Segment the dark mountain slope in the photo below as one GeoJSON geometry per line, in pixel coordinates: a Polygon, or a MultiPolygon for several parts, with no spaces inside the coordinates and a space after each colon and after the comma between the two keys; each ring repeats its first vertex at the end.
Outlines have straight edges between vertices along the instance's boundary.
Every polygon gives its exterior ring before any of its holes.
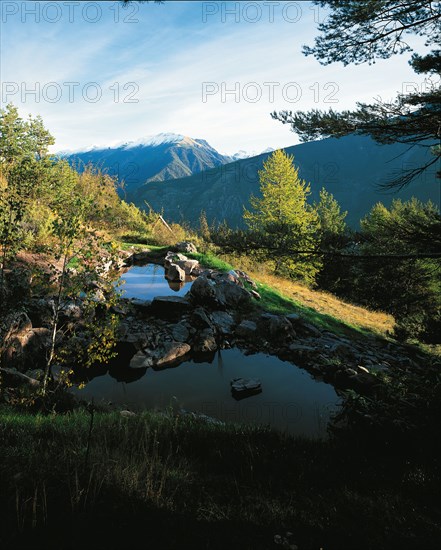
{"type": "MultiPolygon", "coordinates": [[[[339,139],[332,138],[298,145],[284,149],[294,156],[295,164],[299,166],[301,177],[311,183],[311,200],[318,198],[318,193],[323,186],[334,195],[348,215],[347,219],[350,226],[357,227],[360,218],[366,214],[375,203],[381,201],[388,206],[394,198],[407,199],[414,196],[423,201],[431,200],[440,205],[440,183],[435,176],[436,167],[421,176],[407,187],[398,192],[385,192],[377,188],[379,184],[388,180],[404,169],[420,166],[431,154],[427,148],[421,147],[410,148],[401,144],[379,145],[368,137],[349,136],[339,139]]],[[[247,158],[196,174],[192,176],[165,182],[151,182],[139,188],[133,195],[133,201],[143,207],[145,199],[156,211],[164,208],[165,217],[171,221],[188,221],[193,224],[197,224],[201,210],[205,210],[209,222],[226,220],[231,227],[242,226],[243,206],[248,207],[250,194],[259,195],[258,172],[268,154],[247,158]]]]}

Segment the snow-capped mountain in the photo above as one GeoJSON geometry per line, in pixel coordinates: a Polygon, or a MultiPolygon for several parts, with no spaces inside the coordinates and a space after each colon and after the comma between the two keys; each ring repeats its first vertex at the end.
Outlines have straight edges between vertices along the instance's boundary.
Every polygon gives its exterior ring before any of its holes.
{"type": "Polygon", "coordinates": [[[269,153],[275,150],[274,149],[270,147],[269,147],[264,150],[259,152],[257,151],[253,151],[249,152],[244,150],[240,150],[232,155],[231,156],[231,157],[234,161],[252,157],[257,156],[261,154],[268,153],[269,153]]]}
{"type": "Polygon", "coordinates": [[[112,175],[117,176],[120,181],[124,181],[124,189],[127,200],[131,198],[133,192],[141,186],[152,181],[161,181],[184,177],[231,162],[231,158],[218,152],[204,140],[173,133],[161,133],[156,135],[144,137],[133,141],[114,143],[109,146],[94,146],[81,150],[60,152],[57,154],[77,165],[82,163],[86,164],[91,163],[102,168],[112,175]]]}

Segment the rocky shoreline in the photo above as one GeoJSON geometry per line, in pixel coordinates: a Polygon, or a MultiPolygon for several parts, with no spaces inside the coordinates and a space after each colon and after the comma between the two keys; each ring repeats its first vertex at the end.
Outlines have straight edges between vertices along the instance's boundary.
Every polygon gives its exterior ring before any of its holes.
{"type": "MultiPolygon", "coordinates": [[[[276,315],[263,311],[259,304],[257,285],[242,271],[221,272],[213,269],[206,269],[197,262],[186,257],[180,250],[195,251],[185,242],[161,258],[153,257],[149,250],[133,253],[122,253],[118,268],[123,272],[133,266],[152,262],[164,264],[167,278],[175,280],[190,276],[195,280],[186,296],[159,296],[150,301],[122,298],[114,310],[120,317],[116,348],[128,372],[149,368],[159,369],[173,367],[195,355],[210,356],[220,349],[238,347],[248,354],[261,352],[272,355],[306,369],[315,377],[332,384],[337,389],[352,389],[364,395],[371,395],[380,387],[377,373],[395,369],[418,369],[423,358],[415,349],[373,336],[364,335],[357,339],[349,339],[309,324],[300,314],[276,315]]],[[[2,368],[4,376],[37,386],[41,375],[50,331],[47,321],[50,305],[48,300],[41,299],[30,303],[27,311],[15,312],[3,319],[2,334],[4,342],[2,368]]],[[[81,304],[69,303],[62,310],[62,324],[80,328],[82,315],[81,304]]]]}

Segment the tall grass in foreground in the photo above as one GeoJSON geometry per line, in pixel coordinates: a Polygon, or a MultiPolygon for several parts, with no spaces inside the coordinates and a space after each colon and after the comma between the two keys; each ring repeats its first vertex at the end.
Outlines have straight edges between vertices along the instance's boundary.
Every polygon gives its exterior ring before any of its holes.
{"type": "Polygon", "coordinates": [[[0,548],[148,548],[272,548],[274,535],[287,530],[294,532],[299,549],[328,548],[390,549],[392,543],[401,543],[403,548],[433,548],[438,531],[435,481],[436,473],[429,463],[406,456],[381,456],[381,451],[327,441],[290,438],[265,428],[213,425],[196,419],[149,412],[126,417],[116,412],[105,413],[80,410],[64,415],[34,415],[2,409],[0,413],[0,509],[3,525],[0,535],[0,548]],[[420,545],[407,545],[409,532],[420,545]],[[142,543],[135,545],[138,535],[142,543]]]}

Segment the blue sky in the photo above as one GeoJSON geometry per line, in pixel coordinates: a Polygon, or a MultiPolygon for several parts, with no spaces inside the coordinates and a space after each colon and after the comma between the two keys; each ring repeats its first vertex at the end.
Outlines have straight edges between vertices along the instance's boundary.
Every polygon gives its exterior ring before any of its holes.
{"type": "Polygon", "coordinates": [[[299,143],[289,128],[270,118],[270,111],[283,109],[296,110],[314,108],[339,110],[354,107],[356,100],[370,102],[376,97],[389,100],[412,83],[423,87],[423,79],[412,71],[408,64],[409,55],[398,56],[375,64],[343,67],[340,63],[324,67],[311,57],[305,57],[301,52],[302,44],[312,44],[318,21],[326,17],[326,12],[317,12],[309,2],[206,2],[167,1],[163,4],[133,4],[126,8],[117,2],[14,2],[2,1],[1,56],[2,106],[9,101],[16,104],[23,116],[40,114],[56,139],[54,150],[86,148],[91,145],[110,145],[162,132],[172,132],[205,139],[221,152],[232,153],[242,149],[259,152],[268,147],[279,148],[299,143]]]}

